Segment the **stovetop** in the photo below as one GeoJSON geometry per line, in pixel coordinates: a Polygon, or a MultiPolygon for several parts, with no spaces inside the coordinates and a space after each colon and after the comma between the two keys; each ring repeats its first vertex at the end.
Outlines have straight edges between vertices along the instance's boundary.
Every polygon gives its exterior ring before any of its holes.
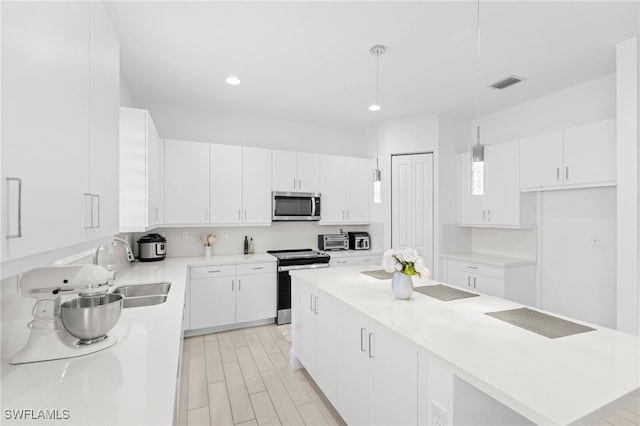
{"type": "Polygon", "coordinates": [[[324,263],[328,261],[330,257],[328,254],[320,252],[310,249],[289,249],[287,250],[271,250],[266,252],[277,258],[280,262],[289,260],[301,260],[312,261],[320,263],[324,263]]]}

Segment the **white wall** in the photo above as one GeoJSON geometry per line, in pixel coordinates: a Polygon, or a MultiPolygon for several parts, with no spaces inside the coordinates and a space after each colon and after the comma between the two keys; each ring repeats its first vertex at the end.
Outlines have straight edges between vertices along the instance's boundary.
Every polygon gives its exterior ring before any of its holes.
{"type": "MultiPolygon", "coordinates": [[[[538,224],[538,281],[539,291],[542,296],[542,308],[600,324],[615,327],[616,305],[610,301],[615,300],[616,290],[615,272],[616,266],[615,253],[616,227],[611,225],[611,218],[615,219],[615,191],[610,188],[601,190],[561,190],[542,194],[537,205],[538,217],[544,220],[538,224]],[[581,223],[584,227],[584,235],[597,235],[601,243],[597,256],[593,257],[594,250],[578,238],[580,232],[571,227],[570,223],[581,223]],[[574,206],[583,206],[583,210],[575,211],[574,206]],[[580,308],[582,306],[592,307],[593,311],[580,308]],[[604,206],[608,208],[604,212],[597,206],[604,206]],[[590,290],[580,292],[581,287],[590,290]]],[[[616,116],[616,75],[610,74],[597,79],[481,118],[483,143],[499,144],[560,129],[616,116]]],[[[498,241],[480,233],[488,231],[474,230],[472,235],[474,250],[485,251],[498,241]]],[[[475,132],[475,121],[471,127],[470,136],[475,132]]]]}
{"type": "Polygon", "coordinates": [[[120,78],[120,106],[125,107],[134,107],[135,102],[130,91],[128,86],[121,73],[120,78]]]}
{"type": "Polygon", "coordinates": [[[354,131],[325,127],[290,121],[277,120],[253,116],[229,113],[218,111],[147,102],[138,102],[136,107],[149,110],[161,138],[177,139],[288,150],[343,155],[361,157],[367,157],[369,152],[362,144],[360,133],[354,131]]]}

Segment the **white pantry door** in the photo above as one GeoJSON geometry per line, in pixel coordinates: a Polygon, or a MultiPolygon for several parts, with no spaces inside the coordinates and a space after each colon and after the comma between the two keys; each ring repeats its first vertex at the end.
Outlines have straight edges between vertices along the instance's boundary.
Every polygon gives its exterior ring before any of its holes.
{"type": "Polygon", "coordinates": [[[391,234],[392,248],[398,249],[408,247],[416,248],[430,270],[434,271],[433,248],[433,216],[434,212],[433,201],[433,154],[392,155],[392,223],[391,234]]]}

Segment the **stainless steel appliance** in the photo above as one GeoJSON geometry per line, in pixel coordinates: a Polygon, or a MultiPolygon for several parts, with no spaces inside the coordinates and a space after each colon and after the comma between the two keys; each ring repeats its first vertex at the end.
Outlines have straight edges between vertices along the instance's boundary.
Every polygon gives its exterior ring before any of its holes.
{"type": "Polygon", "coordinates": [[[291,278],[288,271],[294,270],[320,268],[328,267],[330,258],[329,254],[321,253],[308,249],[300,249],[298,250],[276,250],[267,252],[278,259],[278,265],[277,269],[278,273],[277,282],[277,315],[276,322],[278,325],[291,323],[291,278]]]}
{"type": "Polygon", "coordinates": [[[160,261],[165,259],[166,255],[166,239],[158,234],[149,234],[142,237],[138,240],[139,248],[139,260],[144,262],[151,261],[160,261]]]}
{"type": "Polygon", "coordinates": [[[348,245],[350,250],[370,250],[371,246],[370,240],[370,236],[368,232],[348,232],[348,245]]]}
{"type": "Polygon", "coordinates": [[[317,193],[281,192],[272,192],[272,221],[319,221],[321,212],[321,194],[317,193]]]}
{"type": "Polygon", "coordinates": [[[318,234],[318,249],[322,251],[348,250],[349,246],[348,238],[347,234],[318,234]]]}

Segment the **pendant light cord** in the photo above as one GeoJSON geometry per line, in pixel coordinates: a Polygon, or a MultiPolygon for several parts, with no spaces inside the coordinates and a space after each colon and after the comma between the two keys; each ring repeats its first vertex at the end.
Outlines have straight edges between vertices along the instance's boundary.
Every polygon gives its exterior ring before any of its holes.
{"type": "Polygon", "coordinates": [[[476,109],[477,117],[477,138],[476,143],[480,144],[480,88],[480,84],[481,80],[480,75],[480,0],[477,0],[477,81],[476,109]]]}
{"type": "MultiPolygon", "coordinates": [[[[376,112],[376,170],[379,170],[379,124],[380,108],[376,112]]],[[[380,53],[377,53],[376,56],[376,104],[380,107],[379,98],[379,61],[380,53]]]]}

